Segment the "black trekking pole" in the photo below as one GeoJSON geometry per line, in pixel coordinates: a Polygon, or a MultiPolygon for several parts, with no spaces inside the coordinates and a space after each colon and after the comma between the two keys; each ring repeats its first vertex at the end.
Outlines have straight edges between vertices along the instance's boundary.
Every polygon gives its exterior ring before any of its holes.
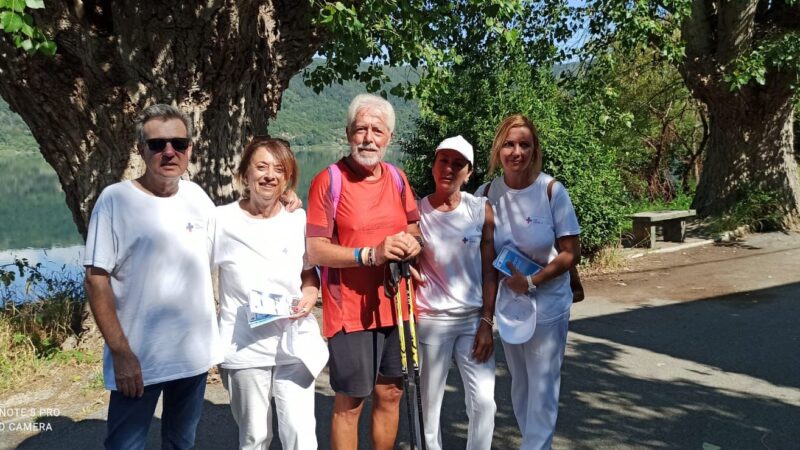
{"type": "Polygon", "coordinates": [[[392,286],[395,286],[395,309],[397,321],[398,338],[400,345],[400,352],[403,382],[408,412],[408,416],[411,450],[415,449],[416,433],[413,415],[413,407],[409,395],[410,385],[407,356],[405,332],[403,320],[403,315],[402,302],[399,282],[401,277],[401,263],[396,261],[392,261],[388,263],[392,286]]]}
{"type": "Polygon", "coordinates": [[[418,342],[416,333],[415,314],[414,288],[410,269],[411,263],[407,261],[400,262],[401,268],[401,274],[406,283],[406,287],[409,316],[409,329],[411,340],[411,347],[414,381],[416,396],[420,436],[420,448],[423,450],[427,449],[424,432],[425,432],[424,425],[422,401],[420,382],[420,374],[418,350],[418,342]]]}

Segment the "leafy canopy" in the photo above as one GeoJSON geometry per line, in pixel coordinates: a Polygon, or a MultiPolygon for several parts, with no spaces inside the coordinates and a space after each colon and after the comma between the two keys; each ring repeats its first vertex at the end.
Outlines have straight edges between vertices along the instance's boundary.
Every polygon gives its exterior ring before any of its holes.
{"type": "Polygon", "coordinates": [[[532,65],[523,51],[509,51],[509,44],[502,39],[488,45],[487,50],[468,54],[462,63],[453,66],[451,78],[442,88],[428,95],[421,105],[421,114],[415,135],[402,144],[406,155],[404,167],[418,194],[427,195],[435,189],[430,173],[434,157],[433,150],[443,138],[461,134],[475,147],[474,173],[464,190],[472,192],[483,182],[493,178],[486,172],[491,146],[497,125],[507,116],[518,113],[528,116],[537,126],[542,145],[544,171],[554,176],[567,186],[582,227],[581,241],[585,251],[590,253],[617,239],[623,223],[622,209],[624,193],[614,150],[606,146],[597,138],[603,131],[599,116],[601,110],[575,92],[569,92],[559,86],[550,65],[532,65]]]}
{"type": "Polygon", "coordinates": [[[736,0],[732,1],[718,0],[640,0],[623,2],[612,0],[588,0],[572,9],[573,20],[587,24],[588,39],[585,45],[572,53],[595,57],[608,57],[607,50],[613,42],[621,50],[636,50],[642,45],[650,46],[663,58],[681,68],[687,58],[713,56],[731,90],[737,90],[751,83],[762,85],[767,84],[767,73],[773,69],[800,75],[800,2],[796,0],[736,0]]]}
{"type": "Polygon", "coordinates": [[[15,46],[24,50],[30,53],[40,53],[50,56],[54,55],[56,51],[56,44],[45,36],[40,29],[35,26],[33,16],[25,11],[31,9],[43,9],[45,6],[43,0],[0,0],[0,29],[11,36],[15,46]]]}
{"type": "Polygon", "coordinates": [[[506,26],[524,8],[522,0],[376,0],[357,2],[327,1],[311,0],[320,10],[314,20],[322,34],[322,45],[317,53],[327,60],[324,64],[305,70],[306,83],[318,92],[326,85],[353,78],[365,84],[369,91],[407,97],[421,97],[442,87],[449,75],[448,67],[463,61],[462,50],[484,48],[488,40],[496,36],[504,36],[509,40],[516,40],[518,32],[506,26]],[[420,79],[419,83],[403,82],[392,83],[387,92],[384,86],[391,82],[381,69],[386,65],[394,67],[403,66],[416,73],[420,79]],[[366,67],[360,66],[365,60],[369,63],[366,67]]]}

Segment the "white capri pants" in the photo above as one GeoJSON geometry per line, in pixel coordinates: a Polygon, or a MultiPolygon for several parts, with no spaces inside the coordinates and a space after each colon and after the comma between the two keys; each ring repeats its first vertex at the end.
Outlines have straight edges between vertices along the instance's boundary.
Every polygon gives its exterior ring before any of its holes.
{"type": "Polygon", "coordinates": [[[561,368],[563,362],[566,344],[569,316],[568,312],[555,321],[544,324],[537,323],[533,336],[528,342],[521,344],[510,344],[502,342],[508,367],[511,377],[511,397],[513,409],[522,435],[521,450],[530,450],[549,449],[552,444],[558,411],[561,368]]]}
{"type": "Polygon", "coordinates": [[[420,376],[424,424],[424,432],[428,450],[442,450],[442,439],[440,421],[441,409],[451,358],[455,360],[461,376],[465,394],[466,412],[469,420],[466,450],[488,450],[491,446],[496,408],[494,398],[495,376],[495,362],[494,353],[485,363],[477,363],[471,356],[474,340],[480,321],[479,315],[465,319],[453,320],[445,320],[422,317],[418,320],[418,331],[420,343],[421,371],[420,376]]]}
{"type": "Polygon", "coordinates": [[[315,413],[314,409],[315,389],[314,378],[302,363],[241,369],[224,369],[223,378],[229,393],[231,409],[239,430],[239,449],[268,450],[273,435],[272,422],[271,399],[275,399],[278,421],[278,432],[283,449],[294,450],[317,449],[315,413]]]}

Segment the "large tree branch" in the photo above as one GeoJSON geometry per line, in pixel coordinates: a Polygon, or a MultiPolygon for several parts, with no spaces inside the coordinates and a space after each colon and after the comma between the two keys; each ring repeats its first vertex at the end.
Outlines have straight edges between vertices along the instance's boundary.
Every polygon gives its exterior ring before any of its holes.
{"type": "Polygon", "coordinates": [[[711,19],[714,13],[713,3],[708,0],[693,0],[691,6],[691,16],[682,23],[681,30],[682,36],[686,44],[686,54],[689,59],[712,54],[714,47],[714,34],[712,31],[711,19]]]}
{"type": "Polygon", "coordinates": [[[718,63],[726,65],[741,55],[749,52],[753,45],[753,38],[755,31],[755,18],[759,0],[720,0],[715,3],[718,9],[717,33],[718,43],[716,55],[718,63]]]}

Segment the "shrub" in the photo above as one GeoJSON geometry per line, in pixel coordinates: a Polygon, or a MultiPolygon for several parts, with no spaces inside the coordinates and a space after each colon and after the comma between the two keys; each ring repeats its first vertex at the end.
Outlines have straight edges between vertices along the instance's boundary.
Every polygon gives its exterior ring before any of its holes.
{"type": "Polygon", "coordinates": [[[69,338],[80,334],[85,312],[86,295],[83,286],[83,278],[79,272],[72,272],[63,267],[61,271],[46,274],[40,262],[32,266],[27,259],[15,259],[15,263],[0,267],[0,301],[2,305],[0,312],[0,318],[9,328],[14,345],[31,346],[39,357],[48,357],[58,352],[62,344],[69,338]],[[25,289],[21,293],[14,285],[17,276],[26,278],[25,289]]]}

